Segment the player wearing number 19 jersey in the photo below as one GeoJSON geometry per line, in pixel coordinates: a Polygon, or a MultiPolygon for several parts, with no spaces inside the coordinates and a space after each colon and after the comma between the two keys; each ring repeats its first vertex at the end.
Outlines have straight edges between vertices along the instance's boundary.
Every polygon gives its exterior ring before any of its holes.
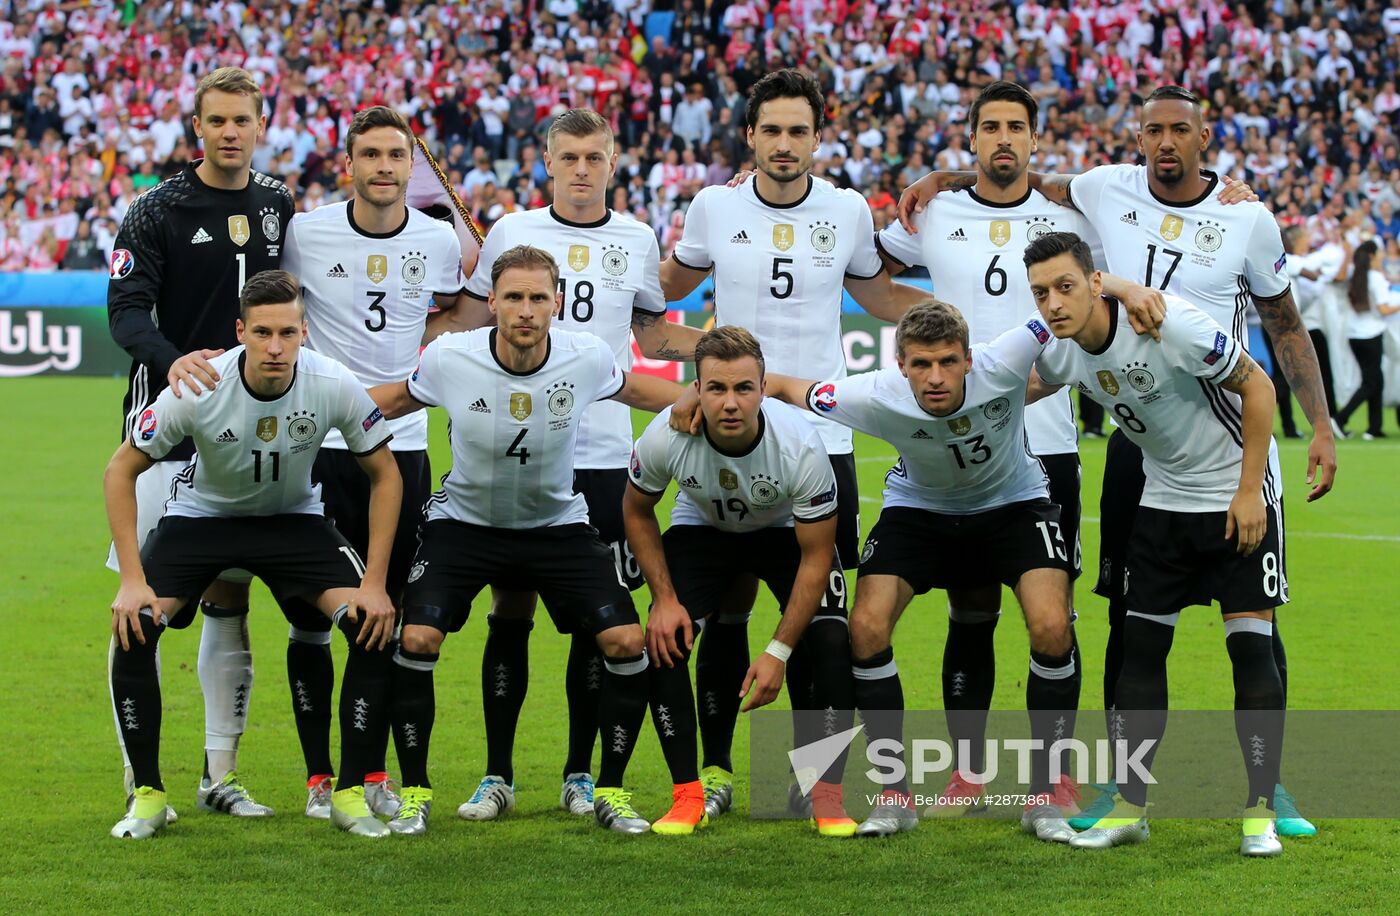
{"type": "MultiPolygon", "coordinates": [[[[1159,342],[1126,330],[1126,315],[1116,301],[1105,298],[1087,246],[1071,233],[1051,233],[1027,247],[1024,257],[1037,306],[1058,339],[1036,361],[1041,380],[1051,385],[1072,384],[1114,413],[1121,432],[1143,450],[1147,479],[1128,549],[1124,664],[1117,688],[1124,736],[1130,748],[1156,747],[1166,727],[1168,657],[1179,612],[1186,606],[1219,600],[1234,677],[1237,730],[1249,780],[1241,852],[1250,856],[1277,855],[1283,850],[1275,834],[1275,797],[1283,734],[1283,690],[1272,647],[1273,609],[1288,601],[1279,466],[1272,436],[1273,388],[1237,340],[1195,305],[1171,296],[1159,342]]],[[[1092,828],[1072,838],[1075,846],[1099,848],[1147,840],[1146,785],[1141,774],[1120,767],[1127,775],[1114,808],[1092,828]]]]}
{"type": "MultiPolygon", "coordinates": [[[[1081,680],[1073,652],[1067,574],[1071,565],[1060,530],[1058,507],[1050,502],[1043,467],[1026,447],[1023,414],[1031,368],[1051,334],[1039,320],[1030,321],[969,352],[967,324],[955,308],[942,302],[909,310],[896,329],[897,368],[811,383],[769,377],[769,393],[891,443],[901,458],[886,476],[883,510],[864,544],[851,629],[856,704],[866,716],[867,735],[900,739],[903,695],[891,645],[893,626],[914,596],[936,588],[966,590],[1001,584],[1012,586],[1023,610],[1030,635],[1031,658],[1026,693],[1032,732],[1047,750],[1056,735],[1056,720],[1072,722],[1081,680]]],[[[1034,799],[1022,815],[1023,828],[1044,840],[1066,842],[1071,834],[1060,810],[1048,802],[1053,790],[1048,752],[1033,754],[1030,792],[1034,799]]],[[[860,835],[888,835],[917,825],[905,784],[878,805],[859,829],[860,835]]]]}

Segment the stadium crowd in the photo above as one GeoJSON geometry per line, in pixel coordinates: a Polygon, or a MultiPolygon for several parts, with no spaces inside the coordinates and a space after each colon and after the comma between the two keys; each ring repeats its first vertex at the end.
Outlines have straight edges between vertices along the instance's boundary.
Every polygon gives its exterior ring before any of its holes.
{"type": "Polygon", "coordinates": [[[796,65],[818,73],[827,91],[829,117],[815,171],[866,194],[879,228],[893,219],[899,190],[929,169],[968,167],[965,119],[974,92],[997,77],[1021,81],[1042,101],[1037,169],[1078,172],[1099,163],[1134,160],[1136,102],[1151,86],[1176,81],[1209,99],[1212,169],[1247,179],[1286,225],[1304,225],[1315,248],[1351,229],[1351,244],[1376,236],[1391,280],[1400,279],[1400,141],[1395,133],[1400,0],[1331,3],[1109,2],[1070,0],[987,3],[981,0],[657,2],[642,0],[496,0],[462,5],[382,1],[320,5],[258,0],[247,2],[115,4],[104,0],[0,0],[0,270],[99,269],[129,202],[199,154],[189,121],[198,76],[220,65],[243,65],[263,80],[269,127],[253,166],[288,181],[302,210],[344,198],[349,186],[339,151],[352,113],[369,104],[387,104],[403,112],[436,146],[457,188],[484,229],[506,212],[547,204],[552,190],[541,159],[542,136],[556,114],[575,106],[593,107],[610,119],[623,147],[612,205],[650,223],[668,255],[694,193],[750,163],[741,129],[744,93],[767,70],[796,65]]]}

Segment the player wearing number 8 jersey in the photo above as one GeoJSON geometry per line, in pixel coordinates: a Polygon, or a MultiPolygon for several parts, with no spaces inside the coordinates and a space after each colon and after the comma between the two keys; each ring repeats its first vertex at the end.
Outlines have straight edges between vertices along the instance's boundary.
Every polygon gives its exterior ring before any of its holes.
{"type": "MultiPolygon", "coordinates": [[[[650,226],[607,208],[606,195],[619,158],[608,122],[592,110],[574,109],[561,114],[549,127],[544,158],[556,191],[550,207],[506,215],[490,228],[466,293],[483,302],[490,296],[493,266],[502,252],[525,243],[550,253],[558,266],[562,305],[555,325],[562,330],[592,333],[602,340],[623,369],[631,368],[631,339],[634,334],[643,356],[662,359],[689,359],[701,330],[668,322],[658,277],[659,246],[650,226]]],[[[513,750],[516,728],[528,686],[528,645],[534,605],[532,594],[492,591],[495,596],[482,658],[482,678],[491,688],[482,692],[487,748],[486,774],[477,797],[463,807],[463,816],[484,820],[496,817],[513,805],[513,750]]],[[[625,404],[606,399],[586,406],[578,422],[578,442],[573,461],[573,487],[586,501],[589,522],[613,552],[618,572],[630,590],[640,587],[642,579],[624,534],[621,510],[632,438],[631,414],[625,404]]],[[[561,807],[583,816],[592,816],[592,758],[597,731],[597,706],[603,661],[591,632],[573,631],[565,676],[568,711],[568,751],[562,770],[561,807]]]]}
{"type": "MultiPolygon", "coordinates": [[[[1282,849],[1275,833],[1275,796],[1283,735],[1283,690],[1272,648],[1273,609],[1288,601],[1278,461],[1272,436],[1273,386],[1233,336],[1189,302],[1171,296],[1159,341],[1127,332],[1125,313],[1116,301],[1105,297],[1087,245],[1071,233],[1051,233],[1028,246],[1023,257],[1039,312],[1058,338],[1036,361],[1041,381],[1049,385],[1073,384],[1113,413],[1122,432],[1144,451],[1146,482],[1128,550],[1126,579],[1125,660],[1117,687],[1123,732],[1129,748],[1156,747],[1166,727],[1167,689],[1166,663],[1179,613],[1186,606],[1219,600],[1234,677],[1237,728],[1249,780],[1241,850],[1246,856],[1277,855],[1282,849]]],[[[1128,774],[1114,808],[1091,829],[1071,840],[1075,846],[1099,848],[1147,840],[1146,787],[1138,771],[1119,768],[1128,774]]]]}
{"type": "MultiPolygon", "coordinates": [[[[969,590],[1003,583],[1012,587],[1022,607],[1030,635],[1031,662],[1026,691],[1032,735],[1044,741],[1032,757],[1030,793],[1038,799],[1023,812],[1022,828],[1044,840],[1066,842],[1072,834],[1058,807],[1038,800],[1052,793],[1048,748],[1056,736],[1057,718],[1072,731],[1081,678],[1073,655],[1068,590],[1069,557],[1060,531],[1058,507],[1049,501],[1044,469],[1026,447],[1023,417],[1027,382],[1050,333],[1038,319],[1016,327],[986,345],[969,350],[967,326],[955,307],[941,302],[909,310],[895,331],[898,368],[815,382],[769,376],[769,394],[891,443],[901,457],[886,477],[883,509],[861,555],[857,595],[850,619],[856,706],[864,712],[868,737],[901,738],[903,695],[891,645],[893,627],[914,596],[935,588],[969,590]]],[[[904,783],[879,802],[859,829],[861,835],[882,836],[913,828],[918,823],[904,783]]]]}

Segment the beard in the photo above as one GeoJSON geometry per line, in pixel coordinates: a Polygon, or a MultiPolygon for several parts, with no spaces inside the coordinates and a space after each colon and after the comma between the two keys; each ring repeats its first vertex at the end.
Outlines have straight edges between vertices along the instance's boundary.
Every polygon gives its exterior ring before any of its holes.
{"type": "Polygon", "coordinates": [[[759,169],[770,178],[781,183],[791,182],[806,175],[810,167],[802,167],[800,160],[793,163],[791,170],[786,172],[780,171],[773,165],[759,165],[759,169]]]}
{"type": "Polygon", "coordinates": [[[1165,185],[1174,185],[1181,182],[1187,173],[1184,161],[1178,160],[1179,164],[1175,171],[1164,172],[1154,163],[1152,167],[1152,173],[1154,178],[1159,182],[1165,185]]]}
{"type": "Polygon", "coordinates": [[[1016,160],[1010,163],[990,163],[983,167],[983,172],[990,181],[1002,188],[1006,188],[1021,178],[1025,171],[1020,161],[1016,160]]]}

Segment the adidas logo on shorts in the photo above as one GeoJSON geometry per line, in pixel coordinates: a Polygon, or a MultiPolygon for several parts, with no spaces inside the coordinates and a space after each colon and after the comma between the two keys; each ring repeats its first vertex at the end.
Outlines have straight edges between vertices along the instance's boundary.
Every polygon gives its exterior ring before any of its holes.
{"type": "Polygon", "coordinates": [[[198,244],[212,242],[212,238],[203,227],[199,227],[191,240],[191,244],[198,244]]]}
{"type": "Polygon", "coordinates": [[[229,427],[215,439],[215,443],[236,443],[240,440],[229,427]]]}
{"type": "Polygon", "coordinates": [[[929,440],[933,438],[926,431],[919,427],[912,435],[911,438],[917,440],[929,440]]]}
{"type": "Polygon", "coordinates": [[[694,475],[692,475],[683,480],[679,483],[683,487],[696,489],[701,488],[701,484],[694,475]]]}
{"type": "Polygon", "coordinates": [[[468,409],[471,411],[480,412],[489,414],[491,411],[484,398],[478,398],[475,402],[470,405],[468,409]]]}
{"type": "Polygon", "coordinates": [[[347,278],[350,276],[339,262],[334,267],[329,270],[326,275],[329,278],[347,278]]]}
{"type": "Polygon", "coordinates": [[[960,227],[948,236],[946,240],[953,241],[966,241],[967,237],[963,229],[960,227]]]}
{"type": "Polygon", "coordinates": [[[731,239],[731,244],[752,244],[745,230],[742,230],[735,234],[731,239]]]}
{"type": "Polygon", "coordinates": [[[1138,221],[1136,211],[1134,210],[1120,216],[1120,221],[1131,226],[1138,226],[1138,221]]]}

